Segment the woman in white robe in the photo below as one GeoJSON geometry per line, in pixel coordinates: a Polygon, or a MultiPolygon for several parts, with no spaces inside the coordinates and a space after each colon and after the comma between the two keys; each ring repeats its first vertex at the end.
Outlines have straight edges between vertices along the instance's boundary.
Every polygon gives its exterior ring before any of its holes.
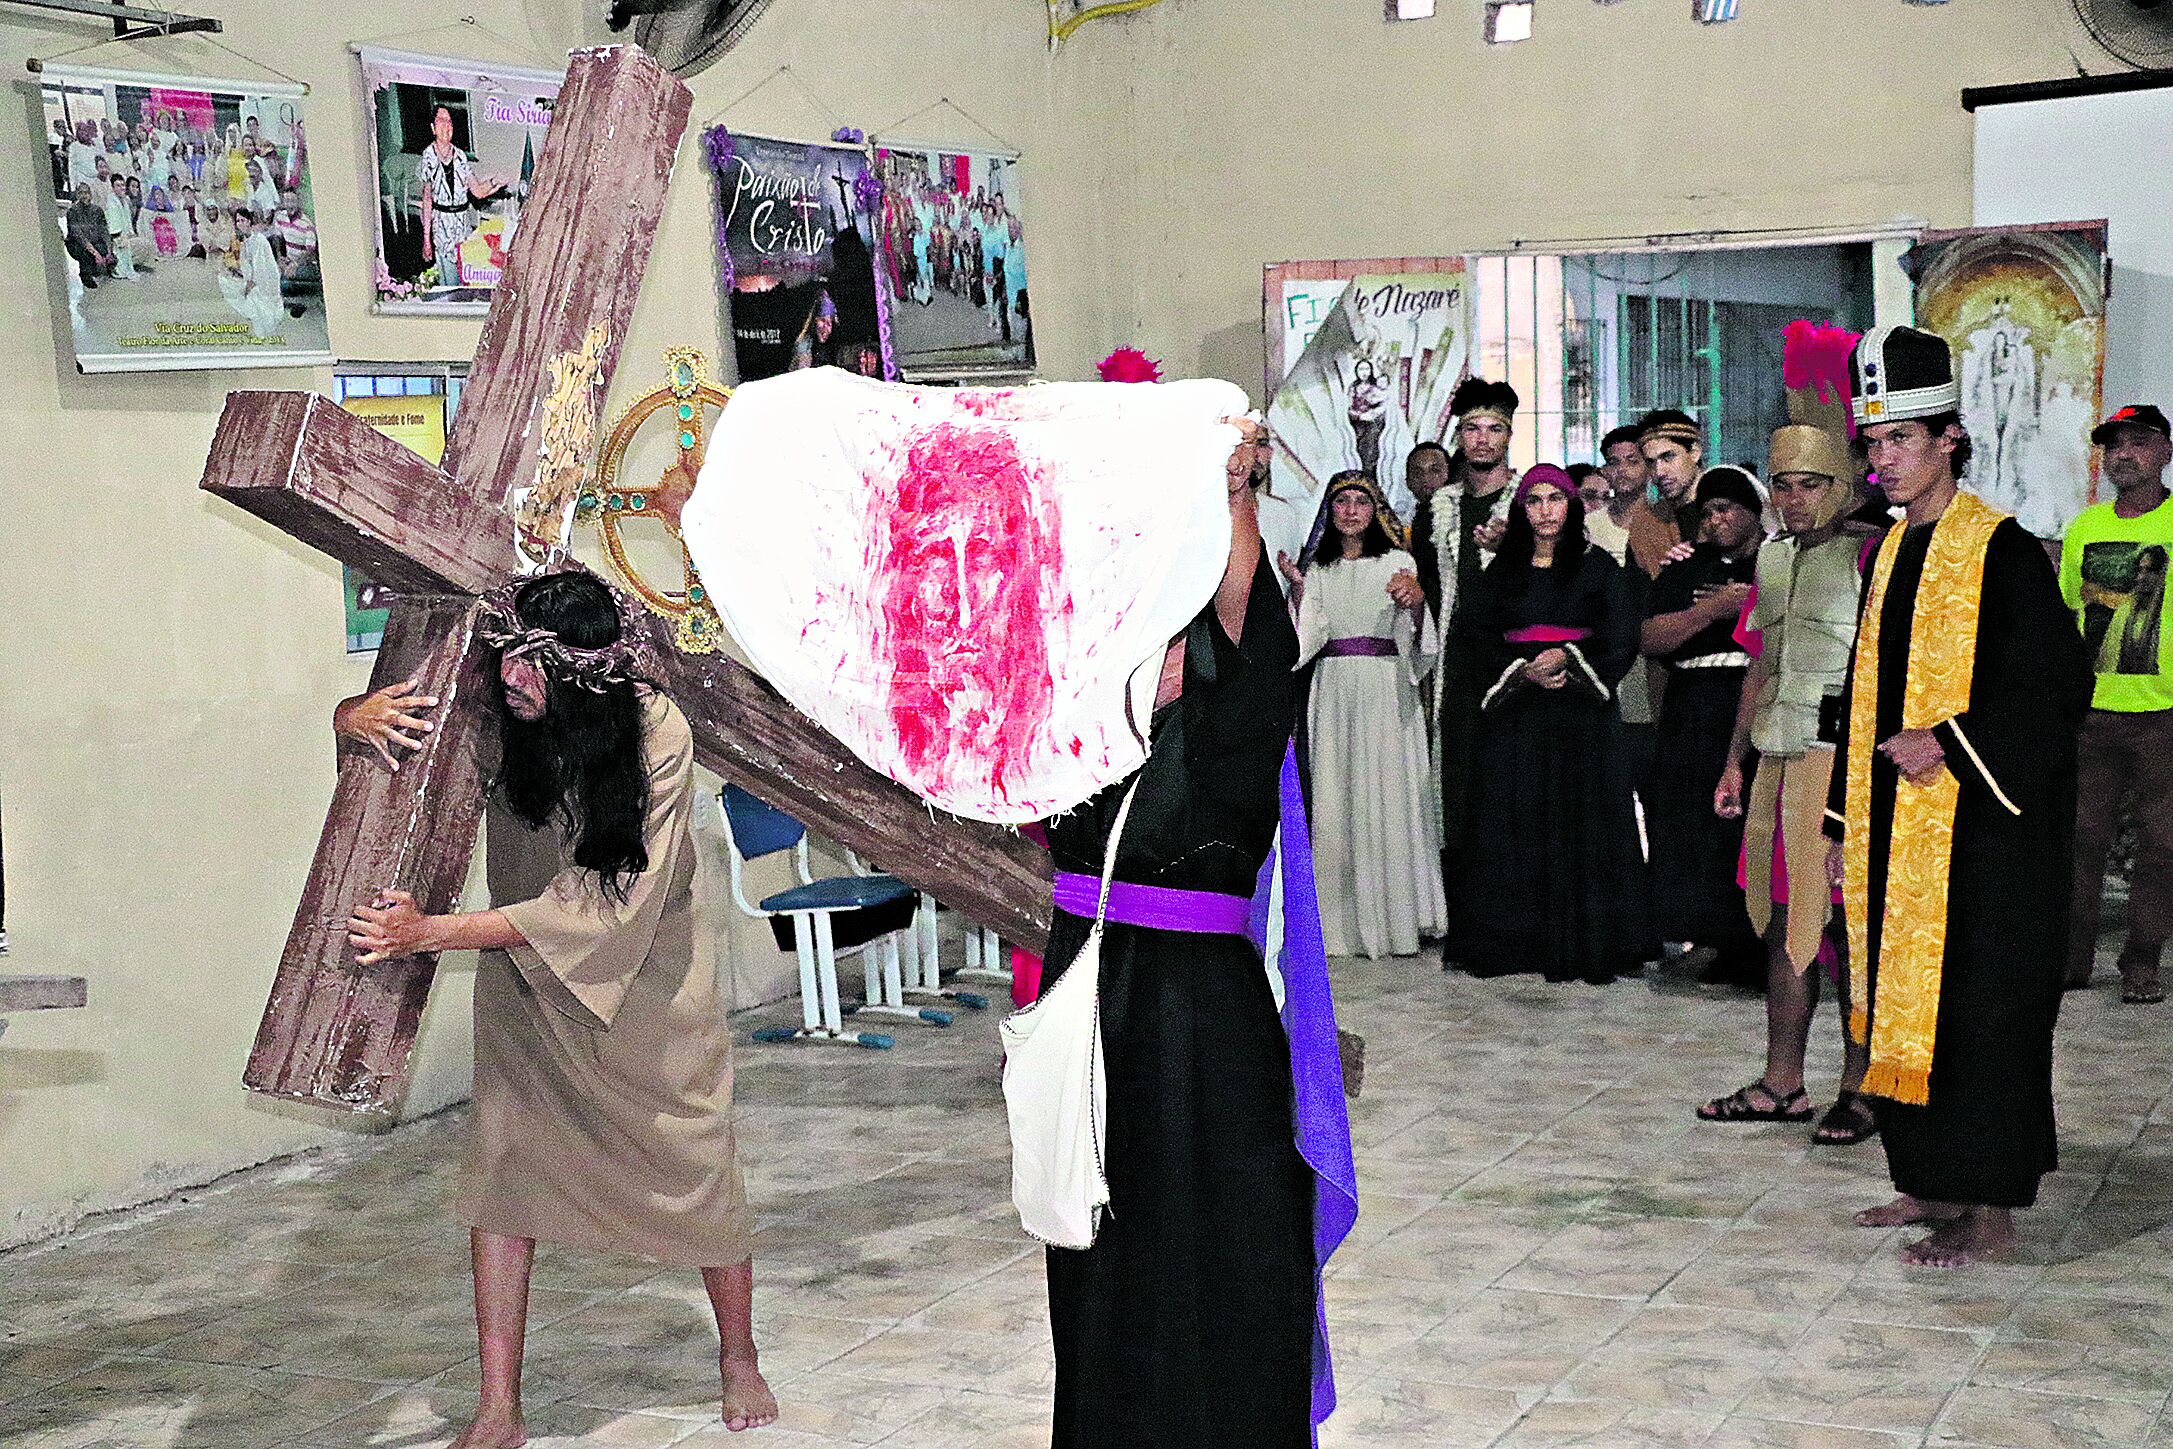
{"type": "MultiPolygon", "coordinates": [[[[1396,542],[1401,527],[1366,473],[1350,470],[1330,480],[1329,527],[1297,586],[1300,665],[1317,660],[1308,708],[1316,870],[1323,935],[1329,955],[1413,956],[1423,939],[1441,936],[1447,927],[1437,817],[1429,793],[1429,732],[1419,687],[1439,656],[1438,634],[1419,587],[1414,558],[1396,542]]],[[[1285,571],[1298,578],[1285,555],[1285,571]]]]}
{"type": "Polygon", "coordinates": [[[240,241],[238,269],[220,273],[217,282],[228,303],[250,324],[253,337],[269,337],[277,334],[284,309],[281,274],[264,228],[245,209],[234,212],[234,225],[240,241]]]}

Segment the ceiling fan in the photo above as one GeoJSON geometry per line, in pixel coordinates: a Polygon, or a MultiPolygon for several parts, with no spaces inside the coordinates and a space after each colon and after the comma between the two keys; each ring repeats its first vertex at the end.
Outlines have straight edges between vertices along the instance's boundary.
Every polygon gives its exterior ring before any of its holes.
{"type": "Polygon", "coordinates": [[[739,41],[767,8],[772,0],[606,0],[604,15],[606,28],[616,34],[632,29],[632,38],[668,69],[682,77],[690,77],[709,66],[739,41]]]}

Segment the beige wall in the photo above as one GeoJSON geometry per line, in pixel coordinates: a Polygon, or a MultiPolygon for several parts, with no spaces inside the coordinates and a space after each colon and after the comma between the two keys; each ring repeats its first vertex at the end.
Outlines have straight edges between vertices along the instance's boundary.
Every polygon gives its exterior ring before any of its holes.
{"type": "Polygon", "coordinates": [[[1739,21],[1701,27],[1684,0],[1545,0],[1531,41],[1493,49],[1481,44],[1478,0],[1444,0],[1435,20],[1385,25],[1373,0],[1170,0],[1144,17],[1082,31],[1079,45],[1107,49],[1133,113],[1128,130],[1138,191],[1110,301],[1118,321],[1178,371],[1225,375],[1258,391],[1261,265],[1281,260],[1448,254],[1503,248],[1514,241],[1776,226],[1845,226],[1909,216],[1948,226],[1969,223],[1971,131],[1961,87],[2073,74],[2069,48],[2092,60],[2065,0],[1981,0],[1926,8],[1892,0],[1745,0],[1739,21]]]}
{"type": "MultiPolygon", "coordinates": [[[[1080,377],[1111,344],[1135,340],[1172,364],[1258,386],[1260,265],[1276,259],[1458,251],[1532,237],[1873,221],[1904,213],[1945,224],[1967,220],[1969,131],[1958,87],[2065,73],[2072,26],[2063,0],[1986,0],[1922,9],[1891,0],[1755,0],[1735,25],[1701,30],[1678,0],[1543,5],[1538,39],[1501,52],[1477,44],[1476,2],[1450,0],[1436,21],[1384,27],[1376,0],[1175,0],[1134,20],[1091,26],[1053,60],[1041,42],[1037,0],[780,0],[739,49],[696,81],[699,121],[785,62],[837,115],[776,80],[725,117],[741,129],[818,139],[841,121],[874,128],[950,94],[1033,159],[1026,205],[1044,373],[1080,377]]],[[[49,321],[50,296],[19,281],[0,303],[0,424],[10,448],[0,542],[0,772],[15,969],[75,972],[91,978],[91,1009],[19,1018],[0,1048],[0,1244],[317,1140],[329,1130],[246,1101],[235,1083],[332,785],[327,709],[366,680],[366,664],[341,655],[338,569],[194,489],[206,444],[228,386],[326,387],[322,373],[76,375],[49,321]]],[[[514,60],[505,44],[441,26],[446,10],[410,0],[353,8],[228,0],[226,41],[311,81],[310,132],[336,354],[354,360],[458,359],[473,349],[473,324],[367,315],[368,180],[350,37],[514,60]]],[[[627,349],[613,406],[648,387],[664,346],[720,343],[706,178],[689,137],[627,349]]],[[[41,155],[21,111],[14,143],[0,145],[0,248],[31,276],[41,155]]],[[[452,974],[427,1030],[413,1107],[457,1099],[466,1085],[465,976],[452,974]]],[[[547,52],[580,37],[594,0],[475,0],[482,24],[547,52]]],[[[101,50],[103,63],[231,75],[247,68],[197,40],[101,50]]],[[[0,71],[90,37],[89,26],[0,19],[0,71]]],[[[763,932],[727,926],[727,966],[744,997],[776,987],[782,965],[763,932]]],[[[923,138],[979,139],[966,121],[940,111],[908,128],[923,138]]]]}
{"type": "MultiPolygon", "coordinates": [[[[18,1017],[0,1045],[0,1246],[42,1234],[84,1212],[134,1201],[317,1141],[333,1129],[244,1098],[236,1082],[332,787],[328,709],[367,680],[367,660],[343,656],[338,568],[195,489],[223,394],[231,387],[329,387],[324,371],[78,376],[51,324],[37,224],[43,157],[26,104],[0,153],[0,249],[16,260],[0,343],[0,426],[10,450],[0,542],[0,804],[4,802],[11,970],[79,973],[91,981],[89,1010],[18,1017]]],[[[1102,337],[1099,235],[1064,207],[1066,167],[1099,154],[1085,139],[1059,134],[1055,117],[1093,109],[1065,92],[1082,67],[1049,68],[1032,7],[1000,24],[975,0],[785,1],[740,50],[699,79],[694,117],[703,119],[784,61],[842,111],[826,117],[778,81],[727,117],[744,128],[819,139],[842,121],[877,126],[949,93],[1050,168],[1029,212],[1056,368],[1076,372],[1102,337]]],[[[516,47],[441,25],[448,11],[413,0],[385,0],[367,9],[234,0],[219,6],[229,44],[312,83],[307,112],[335,355],[355,360],[463,359],[473,351],[475,323],[369,316],[367,146],[350,37],[512,61],[516,47]]],[[[666,345],[720,342],[705,176],[689,134],[612,406],[653,385],[666,345]]],[[[447,972],[423,1039],[411,1111],[438,1107],[466,1093],[468,975],[447,972]]],[[[481,0],[467,7],[486,27],[546,53],[579,39],[593,0],[481,0]]],[[[765,928],[727,920],[724,965],[742,1000],[779,994],[787,978],[765,928]]],[[[106,65],[236,76],[250,68],[197,40],[106,47],[92,57],[106,65]]],[[[42,23],[12,13],[0,22],[0,72],[96,35],[94,24],[42,23]]],[[[932,115],[921,133],[956,137],[964,122],[932,115]]]]}

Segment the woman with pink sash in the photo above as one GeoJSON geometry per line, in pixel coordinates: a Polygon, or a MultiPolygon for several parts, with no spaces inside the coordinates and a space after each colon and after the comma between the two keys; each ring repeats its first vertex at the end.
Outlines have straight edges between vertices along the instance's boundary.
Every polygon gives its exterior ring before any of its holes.
{"type": "Polygon", "coordinates": [[[1581,500],[1563,469],[1542,463],[1522,475],[1501,550],[1483,575],[1458,646],[1483,662],[1486,677],[1461,878],[1453,887],[1449,960],[1480,977],[1532,971],[1554,981],[1606,982],[1634,972],[1652,955],[1645,877],[1632,803],[1619,769],[1611,768],[1613,691],[1637,653],[1638,613],[1629,583],[1614,559],[1585,541],[1581,500]]]}

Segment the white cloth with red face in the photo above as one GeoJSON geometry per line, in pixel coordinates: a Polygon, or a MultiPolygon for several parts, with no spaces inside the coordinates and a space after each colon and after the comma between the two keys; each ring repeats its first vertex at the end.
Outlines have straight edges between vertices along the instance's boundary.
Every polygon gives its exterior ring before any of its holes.
{"type": "Polygon", "coordinates": [[[695,569],[748,660],[786,698],[873,767],[950,814],[1010,825],[1070,810],[1142,765],[1159,662],[1167,644],[1212,599],[1226,566],[1230,535],[1226,469],[1248,401],[1232,383],[1062,384],[1002,389],[924,387],[881,382],[826,367],[741,385],[711,432],[697,487],[683,513],[683,534],[695,569]]]}

